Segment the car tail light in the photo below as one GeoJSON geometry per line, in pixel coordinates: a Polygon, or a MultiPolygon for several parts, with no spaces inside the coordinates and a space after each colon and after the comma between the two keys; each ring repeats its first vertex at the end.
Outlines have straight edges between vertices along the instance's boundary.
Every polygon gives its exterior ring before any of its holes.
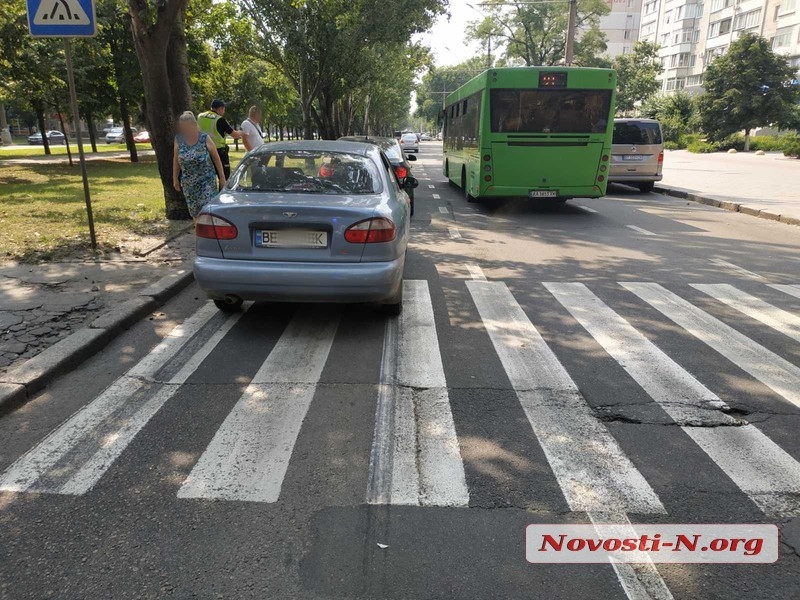
{"type": "Polygon", "coordinates": [[[358,222],[346,229],[344,237],[347,242],[358,244],[369,243],[386,242],[394,240],[396,236],[396,229],[394,224],[391,220],[381,217],[377,217],[358,222]]]}
{"type": "Polygon", "coordinates": [[[665,152],[661,151],[658,157],[658,162],[659,164],[663,164],[664,158],[664,153],[665,152]]]}
{"type": "Polygon", "coordinates": [[[238,234],[237,228],[230,222],[220,217],[210,214],[204,213],[198,216],[195,227],[197,237],[221,240],[228,240],[236,238],[238,234]]]}
{"type": "Polygon", "coordinates": [[[400,179],[405,179],[408,175],[408,170],[406,167],[402,166],[395,166],[394,168],[396,176],[400,179]]]}

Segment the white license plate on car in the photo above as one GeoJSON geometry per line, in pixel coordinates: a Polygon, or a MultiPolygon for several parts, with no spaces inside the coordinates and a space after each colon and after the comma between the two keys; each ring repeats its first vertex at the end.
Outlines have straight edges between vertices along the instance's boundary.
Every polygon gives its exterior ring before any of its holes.
{"type": "Polygon", "coordinates": [[[553,198],[558,196],[557,190],[533,190],[529,192],[529,198],[553,198]]]}
{"type": "Polygon", "coordinates": [[[274,248],[306,248],[310,249],[321,248],[327,248],[328,244],[328,233],[324,231],[319,231],[299,229],[281,229],[279,230],[257,230],[255,233],[255,245],[259,247],[274,248]]]}
{"type": "Polygon", "coordinates": [[[645,157],[642,155],[623,155],[623,161],[642,161],[645,157]]]}

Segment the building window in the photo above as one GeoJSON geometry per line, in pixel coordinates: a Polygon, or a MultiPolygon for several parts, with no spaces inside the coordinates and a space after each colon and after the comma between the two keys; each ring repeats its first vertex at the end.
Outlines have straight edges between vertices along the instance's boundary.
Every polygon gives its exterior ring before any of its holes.
{"type": "Polygon", "coordinates": [[[662,47],[666,47],[669,46],[669,34],[667,33],[662,35],[661,44],[662,47]]]}
{"type": "Polygon", "coordinates": [[[715,12],[729,7],[733,4],[733,0],[711,0],[710,11],[715,12]]]}
{"type": "Polygon", "coordinates": [[[779,5],[778,10],[778,15],[784,15],[789,14],[795,12],[797,0],[783,0],[781,5],[779,5]]]}
{"type": "Polygon", "coordinates": [[[677,78],[673,79],[668,79],[666,83],[666,90],[669,91],[675,90],[679,90],[684,88],[686,84],[685,78],[677,78]]]}
{"type": "Polygon", "coordinates": [[[656,12],[658,6],[657,1],[653,0],[644,4],[644,14],[647,15],[651,14],[655,12],[656,12]]]}
{"type": "Polygon", "coordinates": [[[761,8],[756,10],[751,11],[736,16],[734,22],[734,31],[742,30],[757,26],[760,22],[760,16],[761,8]]]}
{"type": "Polygon", "coordinates": [[[709,33],[708,37],[711,38],[726,34],[731,31],[732,20],[731,18],[727,18],[713,23],[709,26],[709,33]]]}
{"type": "Polygon", "coordinates": [[[790,45],[792,39],[793,27],[786,27],[777,30],[775,37],[774,36],[772,45],[773,49],[782,48],[790,45]]]}
{"type": "Polygon", "coordinates": [[[643,37],[651,34],[655,32],[655,29],[656,23],[654,22],[642,26],[641,30],[641,34],[643,37]]]}
{"type": "Polygon", "coordinates": [[[698,86],[702,84],[702,75],[692,75],[694,76],[689,76],[686,81],[686,86],[698,86]]]}
{"type": "Polygon", "coordinates": [[[704,63],[706,66],[716,57],[724,55],[727,49],[727,45],[707,50],[704,56],[704,63]]]}
{"type": "Polygon", "coordinates": [[[630,38],[630,30],[626,29],[624,32],[623,37],[625,40],[629,40],[630,38]]]}
{"type": "Polygon", "coordinates": [[[667,11],[665,14],[665,23],[668,24],[671,22],[672,15],[672,11],[667,11]]]}

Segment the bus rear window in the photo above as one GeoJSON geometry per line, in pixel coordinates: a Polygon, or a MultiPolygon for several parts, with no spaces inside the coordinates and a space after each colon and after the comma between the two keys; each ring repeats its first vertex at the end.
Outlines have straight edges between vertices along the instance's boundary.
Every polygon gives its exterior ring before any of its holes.
{"type": "Polygon", "coordinates": [[[644,145],[658,145],[662,144],[662,138],[660,126],[656,123],[648,122],[618,122],[614,124],[612,144],[619,144],[644,145]]]}
{"type": "Polygon", "coordinates": [[[540,89],[493,89],[490,96],[491,112],[491,128],[493,133],[603,133],[607,130],[612,90],[540,89]]]}

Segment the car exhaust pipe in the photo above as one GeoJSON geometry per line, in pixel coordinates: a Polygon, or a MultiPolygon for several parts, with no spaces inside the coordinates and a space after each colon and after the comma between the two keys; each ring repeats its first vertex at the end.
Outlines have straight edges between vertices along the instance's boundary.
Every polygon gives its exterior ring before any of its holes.
{"type": "Polygon", "coordinates": [[[231,294],[229,294],[224,297],[223,301],[226,305],[233,306],[241,305],[243,301],[241,297],[231,294]]]}

